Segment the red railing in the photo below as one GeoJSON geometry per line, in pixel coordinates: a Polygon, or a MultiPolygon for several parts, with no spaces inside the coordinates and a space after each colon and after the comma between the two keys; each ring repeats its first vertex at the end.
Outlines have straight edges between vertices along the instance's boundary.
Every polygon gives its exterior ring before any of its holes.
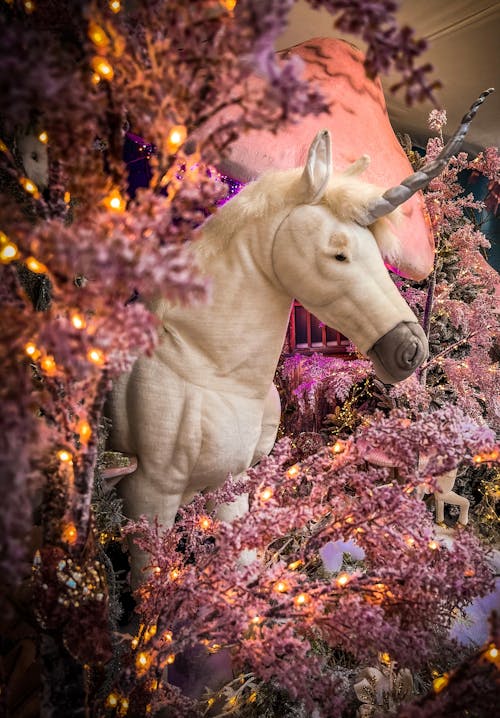
{"type": "Polygon", "coordinates": [[[319,352],[329,354],[350,354],[347,347],[350,343],[346,337],[336,330],[325,325],[303,307],[298,301],[294,300],[291,312],[288,333],[289,351],[306,353],[319,352]]]}

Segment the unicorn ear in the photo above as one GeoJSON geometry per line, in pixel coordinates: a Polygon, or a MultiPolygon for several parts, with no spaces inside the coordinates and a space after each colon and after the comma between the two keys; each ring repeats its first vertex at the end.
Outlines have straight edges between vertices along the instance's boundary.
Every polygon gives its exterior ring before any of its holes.
{"type": "Polygon", "coordinates": [[[331,137],[330,132],[325,129],[318,132],[309,149],[307,160],[301,179],[301,184],[304,190],[305,198],[305,202],[311,204],[315,204],[320,202],[330,178],[332,170],[331,137]]]}

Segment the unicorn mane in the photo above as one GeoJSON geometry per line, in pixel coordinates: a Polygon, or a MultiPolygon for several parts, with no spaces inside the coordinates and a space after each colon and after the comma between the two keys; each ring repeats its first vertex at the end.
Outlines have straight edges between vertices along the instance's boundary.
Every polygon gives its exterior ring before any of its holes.
{"type": "MultiPolygon", "coordinates": [[[[284,209],[305,203],[300,180],[303,172],[302,167],[290,170],[269,170],[243,188],[238,195],[220,208],[203,226],[204,233],[210,237],[210,250],[219,251],[224,249],[235,233],[243,220],[257,220],[284,209]]],[[[365,182],[350,174],[349,169],[344,172],[334,173],[331,178],[320,204],[326,205],[340,221],[355,222],[362,224],[368,208],[374,200],[381,197],[385,190],[375,185],[365,182]]],[[[375,221],[370,227],[383,258],[393,263],[397,261],[400,244],[392,226],[397,223],[403,212],[399,209],[375,221]]]]}

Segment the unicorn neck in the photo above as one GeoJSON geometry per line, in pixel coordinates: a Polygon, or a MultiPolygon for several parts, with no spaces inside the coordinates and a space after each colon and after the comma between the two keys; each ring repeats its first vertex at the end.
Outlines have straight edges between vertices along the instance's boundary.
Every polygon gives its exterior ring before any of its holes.
{"type": "Polygon", "coordinates": [[[227,240],[221,239],[219,223],[209,221],[200,239],[194,246],[195,254],[202,273],[212,280],[212,299],[208,304],[189,308],[164,306],[158,313],[164,328],[156,354],[182,377],[193,384],[261,399],[265,397],[271,384],[284,340],[290,311],[291,299],[274,280],[271,259],[271,245],[276,227],[270,225],[279,224],[279,217],[274,223],[266,222],[265,233],[259,222],[251,222],[227,240]]]}

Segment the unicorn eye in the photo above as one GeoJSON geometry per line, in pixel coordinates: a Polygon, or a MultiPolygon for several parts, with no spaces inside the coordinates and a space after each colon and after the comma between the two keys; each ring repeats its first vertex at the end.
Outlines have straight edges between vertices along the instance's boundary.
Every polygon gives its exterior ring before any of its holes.
{"type": "Polygon", "coordinates": [[[335,259],[338,261],[342,262],[346,260],[346,256],[344,254],[340,253],[339,253],[335,255],[335,259]]]}

